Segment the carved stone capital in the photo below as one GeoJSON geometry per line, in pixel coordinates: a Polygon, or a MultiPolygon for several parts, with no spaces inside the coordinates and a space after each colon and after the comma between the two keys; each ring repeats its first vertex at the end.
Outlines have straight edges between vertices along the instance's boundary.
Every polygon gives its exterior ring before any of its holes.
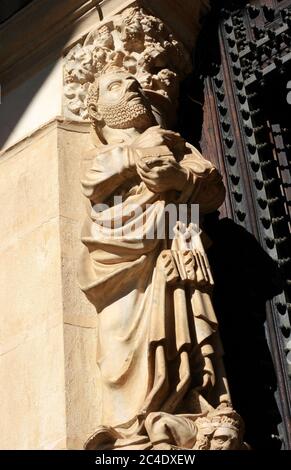
{"type": "MultiPolygon", "coordinates": [[[[69,117],[77,119],[88,119],[88,113],[86,103],[86,96],[90,84],[109,67],[116,66],[135,76],[145,90],[151,90],[164,96],[176,105],[180,83],[191,70],[192,66],[189,51],[194,46],[199,27],[200,17],[208,10],[208,1],[193,2],[187,1],[182,3],[169,0],[159,2],[145,1],[125,2],[119,3],[120,13],[107,17],[87,35],[83,43],[76,44],[69,52],[65,58],[64,71],[64,88],[66,113],[69,117]],[[191,30],[191,34],[186,33],[187,29],[191,30]]],[[[108,0],[100,4],[101,14],[111,11],[116,12],[113,7],[114,2],[108,0]]]]}

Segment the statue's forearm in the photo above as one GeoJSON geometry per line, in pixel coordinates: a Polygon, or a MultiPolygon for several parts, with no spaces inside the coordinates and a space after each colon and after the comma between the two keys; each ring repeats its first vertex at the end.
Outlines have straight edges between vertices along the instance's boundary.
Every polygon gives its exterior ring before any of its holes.
{"type": "Polygon", "coordinates": [[[220,174],[214,166],[207,160],[206,161],[199,153],[198,156],[194,155],[185,159],[181,162],[181,166],[187,171],[187,180],[181,193],[181,199],[185,199],[199,205],[201,213],[209,213],[219,209],[225,198],[225,188],[220,174]]]}

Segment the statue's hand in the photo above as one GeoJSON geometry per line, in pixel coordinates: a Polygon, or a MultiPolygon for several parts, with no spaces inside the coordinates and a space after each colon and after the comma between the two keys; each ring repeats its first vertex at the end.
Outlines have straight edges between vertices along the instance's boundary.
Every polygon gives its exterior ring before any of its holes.
{"type": "Polygon", "coordinates": [[[181,191],[186,183],[187,181],[187,171],[179,165],[173,157],[169,155],[165,156],[157,157],[149,157],[141,158],[136,162],[137,171],[141,179],[152,192],[157,193],[162,193],[171,190],[181,191]]]}
{"type": "Polygon", "coordinates": [[[159,126],[155,126],[149,128],[142,134],[132,143],[135,148],[149,148],[162,146],[166,146],[172,151],[182,152],[185,147],[185,142],[183,138],[179,134],[172,131],[164,129],[159,126]]]}

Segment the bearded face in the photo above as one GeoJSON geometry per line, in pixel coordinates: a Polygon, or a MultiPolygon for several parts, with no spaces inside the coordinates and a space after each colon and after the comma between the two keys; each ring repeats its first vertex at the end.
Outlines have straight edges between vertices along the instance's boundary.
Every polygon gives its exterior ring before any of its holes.
{"type": "Polygon", "coordinates": [[[142,91],[139,83],[134,77],[126,73],[118,72],[110,72],[99,77],[99,94],[97,102],[97,113],[107,126],[114,129],[126,129],[134,127],[139,128],[146,127],[152,124],[153,118],[150,105],[142,91]]]}
{"type": "Polygon", "coordinates": [[[98,108],[101,114],[106,125],[114,129],[126,129],[134,127],[140,127],[140,124],[147,118],[148,110],[146,106],[142,103],[130,101],[128,101],[127,97],[123,97],[118,104],[114,105],[99,105],[98,108]]]}

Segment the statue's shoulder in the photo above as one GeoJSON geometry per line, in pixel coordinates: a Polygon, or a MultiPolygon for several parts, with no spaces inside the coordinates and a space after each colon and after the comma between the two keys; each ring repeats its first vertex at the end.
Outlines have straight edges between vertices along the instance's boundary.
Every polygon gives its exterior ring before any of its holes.
{"type": "Polygon", "coordinates": [[[92,161],[97,158],[97,159],[102,157],[104,155],[112,153],[112,152],[118,148],[121,149],[126,147],[127,146],[123,143],[115,143],[117,144],[112,144],[108,145],[102,144],[93,147],[86,151],[84,155],[84,160],[87,161],[92,161]]]}

